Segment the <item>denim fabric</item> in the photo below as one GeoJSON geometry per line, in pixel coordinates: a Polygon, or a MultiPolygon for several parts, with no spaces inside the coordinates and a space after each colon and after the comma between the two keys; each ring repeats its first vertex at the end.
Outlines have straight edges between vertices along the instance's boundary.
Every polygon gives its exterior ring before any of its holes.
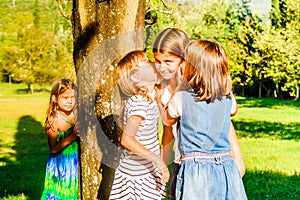
{"type": "Polygon", "coordinates": [[[178,174],[176,188],[176,199],[179,200],[245,200],[247,199],[242,180],[241,176],[235,163],[229,155],[225,157],[213,158],[208,158],[204,157],[200,158],[196,158],[183,161],[180,169],[178,174]]]}
{"type": "Polygon", "coordinates": [[[179,121],[179,126],[178,145],[181,156],[200,153],[210,155],[208,156],[197,156],[190,159],[184,160],[179,171],[176,184],[176,200],[243,200],[247,199],[241,176],[236,165],[231,156],[218,156],[218,154],[224,154],[230,152],[230,145],[228,136],[229,132],[230,122],[231,99],[224,97],[220,100],[216,99],[214,102],[208,103],[205,101],[195,102],[193,92],[182,91],[182,114],[179,121]]]}
{"type": "Polygon", "coordinates": [[[205,101],[195,103],[194,97],[191,93],[186,91],[182,91],[182,115],[179,121],[180,127],[179,125],[178,145],[181,155],[185,155],[194,152],[217,153],[222,153],[230,151],[230,145],[228,137],[229,130],[230,124],[230,120],[231,100],[225,97],[221,100],[216,100],[212,103],[208,103],[205,101]]]}

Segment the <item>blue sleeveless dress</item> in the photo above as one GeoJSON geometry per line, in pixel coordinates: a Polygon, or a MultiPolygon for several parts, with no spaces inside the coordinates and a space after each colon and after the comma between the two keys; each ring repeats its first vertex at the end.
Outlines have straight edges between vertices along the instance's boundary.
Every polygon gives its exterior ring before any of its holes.
{"type": "Polygon", "coordinates": [[[181,165],[177,176],[176,189],[176,199],[185,200],[247,200],[245,189],[237,166],[230,154],[231,148],[228,136],[230,127],[230,113],[232,104],[232,100],[224,96],[221,100],[217,99],[209,103],[205,101],[196,102],[193,89],[186,91],[180,91],[176,93],[169,103],[168,111],[171,117],[179,117],[178,140],[178,145],[181,155],[181,165]]]}
{"type": "MultiPolygon", "coordinates": [[[[44,189],[41,200],[73,200],[78,199],[78,143],[76,140],[60,152],[54,154],[50,153],[47,163],[46,168],[44,189]]],[[[59,132],[58,133],[57,141],[61,141],[72,133],[74,129],[74,122],[70,122],[58,113],[58,117],[62,118],[63,120],[72,125],[72,127],[67,130],[59,132]]]]}

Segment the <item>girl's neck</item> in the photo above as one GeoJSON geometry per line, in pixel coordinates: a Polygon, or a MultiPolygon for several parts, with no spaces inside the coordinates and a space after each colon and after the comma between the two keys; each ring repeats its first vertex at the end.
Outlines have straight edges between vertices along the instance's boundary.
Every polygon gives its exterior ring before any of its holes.
{"type": "Polygon", "coordinates": [[[68,117],[73,114],[73,113],[72,109],[71,111],[64,111],[60,109],[56,110],[62,115],[66,117],[68,117]]]}
{"type": "Polygon", "coordinates": [[[148,101],[152,102],[154,100],[155,94],[154,86],[152,87],[148,87],[144,86],[146,87],[140,88],[138,89],[136,93],[137,94],[141,95],[147,98],[148,100],[148,101]]]}
{"type": "Polygon", "coordinates": [[[154,90],[155,84],[156,83],[150,83],[147,85],[143,86],[138,89],[143,90],[144,90],[150,93],[154,90]]]}
{"type": "Polygon", "coordinates": [[[177,85],[177,80],[175,77],[171,79],[169,79],[168,83],[168,87],[170,91],[171,93],[172,91],[172,93],[176,91],[177,85]]]}

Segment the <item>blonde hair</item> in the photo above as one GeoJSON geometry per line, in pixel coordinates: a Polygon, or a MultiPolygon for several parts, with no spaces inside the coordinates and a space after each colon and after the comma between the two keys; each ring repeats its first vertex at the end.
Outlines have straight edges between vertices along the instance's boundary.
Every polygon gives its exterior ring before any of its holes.
{"type": "Polygon", "coordinates": [[[176,28],[166,28],[158,35],[154,43],[153,48],[153,53],[169,53],[182,58],[183,60],[184,58],[184,50],[189,41],[189,39],[186,33],[180,29],[176,28]]]}
{"type": "Polygon", "coordinates": [[[195,99],[197,101],[203,101],[212,102],[216,99],[220,100],[223,96],[230,97],[230,92],[232,89],[232,83],[230,75],[228,69],[228,61],[226,53],[222,46],[213,42],[205,40],[198,40],[192,41],[187,45],[185,52],[186,67],[185,68],[184,76],[187,80],[189,84],[194,90],[194,91],[197,96],[195,99]]]}
{"type": "Polygon", "coordinates": [[[131,79],[131,75],[137,70],[138,70],[139,64],[142,60],[146,60],[147,56],[145,52],[139,50],[135,50],[135,51],[130,52],[123,57],[119,62],[117,65],[116,69],[117,73],[117,79],[119,80],[118,84],[123,94],[129,97],[133,94],[134,94],[137,89],[137,87],[136,87],[131,79]]]}
{"type": "MultiPolygon", "coordinates": [[[[46,119],[44,125],[44,127],[46,131],[50,129],[51,128],[53,123],[53,119],[56,117],[57,107],[58,106],[56,101],[53,100],[52,96],[55,96],[57,100],[57,98],[68,89],[74,89],[77,95],[77,88],[75,84],[69,79],[63,79],[65,78],[57,80],[53,83],[51,91],[49,103],[46,113],[46,119]]],[[[75,111],[77,107],[77,102],[72,110],[75,111]]]]}
{"type": "Polygon", "coordinates": [[[123,100],[127,100],[128,98],[134,94],[139,94],[147,98],[148,101],[152,102],[152,100],[149,95],[147,89],[143,86],[137,86],[131,78],[139,69],[141,62],[148,62],[148,58],[146,53],[143,51],[139,50],[135,50],[135,51],[130,52],[122,58],[118,64],[117,65],[117,79],[119,79],[118,84],[119,90],[120,88],[122,98],[123,100]]]}
{"type": "Polygon", "coordinates": [[[142,87],[137,87],[134,83],[131,78],[132,75],[138,71],[140,62],[146,61],[148,60],[147,55],[144,51],[139,50],[135,50],[130,52],[123,57],[118,63],[116,67],[116,77],[118,81],[117,85],[120,93],[121,99],[121,107],[119,115],[120,116],[117,121],[118,126],[122,128],[123,128],[123,124],[124,108],[128,100],[132,95],[136,94],[140,94],[145,97],[146,97],[148,101],[152,102],[151,99],[147,93],[147,91],[142,90],[142,87]]]}

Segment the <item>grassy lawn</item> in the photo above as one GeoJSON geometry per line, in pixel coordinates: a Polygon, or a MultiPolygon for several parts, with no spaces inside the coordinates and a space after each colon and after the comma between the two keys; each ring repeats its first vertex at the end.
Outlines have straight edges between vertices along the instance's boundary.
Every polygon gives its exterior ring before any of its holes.
{"type": "Polygon", "coordinates": [[[269,200],[278,199],[300,199],[300,120],[300,102],[272,99],[237,98],[239,110],[236,116],[232,118],[236,130],[239,138],[239,142],[243,153],[243,157],[246,167],[246,174],[243,179],[249,200],[256,199],[269,200]]]}
{"type": "Polygon", "coordinates": [[[48,94],[46,93],[27,94],[26,85],[18,84],[12,84],[0,83],[0,157],[0,180],[2,180],[0,186],[0,198],[5,199],[39,199],[43,190],[45,167],[48,155],[47,136],[43,129],[43,122],[45,118],[45,113],[48,101],[48,94]]]}
{"type": "MultiPolygon", "coordinates": [[[[249,200],[273,200],[300,199],[300,102],[271,99],[265,99],[245,98],[237,97],[239,108],[237,115],[232,119],[239,138],[239,142],[242,150],[247,172],[243,179],[249,200]]],[[[32,95],[26,93],[26,85],[18,84],[14,84],[0,83],[0,178],[1,182],[0,187],[0,199],[6,200],[11,199],[26,199],[35,200],[40,198],[43,188],[44,180],[45,166],[49,152],[47,142],[47,136],[43,129],[43,124],[45,117],[45,113],[48,101],[48,93],[40,91],[32,95]]]]}

